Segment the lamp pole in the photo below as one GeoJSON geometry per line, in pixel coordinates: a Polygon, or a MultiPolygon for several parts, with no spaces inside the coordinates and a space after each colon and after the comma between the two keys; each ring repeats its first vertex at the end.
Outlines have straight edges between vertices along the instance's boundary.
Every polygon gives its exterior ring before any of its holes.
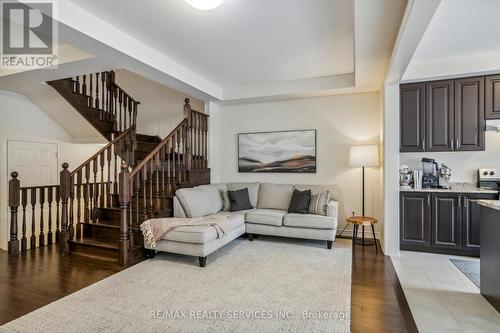
{"type": "Polygon", "coordinates": [[[362,166],[362,216],[365,216],[365,168],[366,167],[362,166]]]}

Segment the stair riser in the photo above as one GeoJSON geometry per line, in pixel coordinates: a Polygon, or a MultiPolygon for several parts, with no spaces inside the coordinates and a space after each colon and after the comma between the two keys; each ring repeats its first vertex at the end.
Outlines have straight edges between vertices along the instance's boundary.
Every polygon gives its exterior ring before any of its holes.
{"type": "Polygon", "coordinates": [[[147,135],[143,134],[137,134],[137,141],[140,142],[155,143],[157,144],[161,142],[162,141],[160,137],[156,136],[147,135]]]}
{"type": "MultiPolygon", "coordinates": [[[[112,244],[119,245],[120,233],[119,229],[103,227],[96,224],[89,224],[83,226],[83,239],[93,241],[104,242],[108,244],[112,244]]],[[[140,232],[132,232],[131,235],[134,244],[143,245],[143,238],[140,232]]]]}
{"type": "Polygon", "coordinates": [[[93,257],[98,259],[111,261],[118,262],[119,258],[119,253],[117,249],[107,249],[95,246],[88,244],[81,244],[70,242],[70,252],[78,254],[93,257]]]}
{"type": "MultiPolygon", "coordinates": [[[[159,202],[160,206],[158,207],[163,207],[164,209],[168,209],[173,207],[173,199],[171,198],[164,198],[162,199],[157,196],[153,195],[153,203],[156,208],[159,202]],[[156,199],[158,198],[159,200],[156,199]]],[[[145,205],[144,206],[143,192],[141,191],[138,200],[135,195],[132,197],[129,203],[129,207],[131,207],[135,209],[137,208],[137,199],[139,204],[139,209],[143,209],[145,205]]],[[[120,203],[119,205],[118,199],[114,200],[113,199],[113,203],[112,207],[115,208],[120,208],[120,203]]],[[[146,197],[146,202],[148,206],[150,204],[150,200],[149,191],[146,197]]]]}
{"type": "Polygon", "coordinates": [[[89,224],[83,225],[83,238],[92,240],[105,242],[110,244],[114,244],[118,245],[118,242],[120,238],[120,229],[102,227],[97,224],[93,225],[89,224]]]}
{"type": "MultiPolygon", "coordinates": [[[[98,214],[98,219],[99,223],[103,223],[113,225],[120,226],[121,216],[120,211],[116,210],[103,209],[99,209],[98,214]]],[[[148,211],[147,218],[144,214],[144,210],[140,209],[139,212],[139,222],[143,221],[150,218],[169,217],[173,215],[171,209],[166,209],[153,211],[152,216],[148,211]]],[[[132,207],[133,220],[135,224],[137,215],[136,212],[135,207],[132,207]]]]}
{"type": "Polygon", "coordinates": [[[110,224],[113,225],[120,226],[121,214],[122,213],[118,210],[113,210],[102,208],[98,208],[97,211],[98,220],[102,223],[110,224]]]}
{"type": "Polygon", "coordinates": [[[159,143],[151,142],[138,141],[137,144],[137,150],[140,151],[146,152],[150,152],[155,149],[158,144],[159,143]]]}

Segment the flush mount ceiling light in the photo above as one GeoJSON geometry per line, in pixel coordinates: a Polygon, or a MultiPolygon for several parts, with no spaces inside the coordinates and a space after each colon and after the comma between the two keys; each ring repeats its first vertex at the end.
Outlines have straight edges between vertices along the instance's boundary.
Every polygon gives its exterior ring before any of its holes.
{"type": "Polygon", "coordinates": [[[210,10],[215,8],[221,5],[224,1],[225,0],[185,0],[186,2],[195,8],[201,10],[210,10]]]}

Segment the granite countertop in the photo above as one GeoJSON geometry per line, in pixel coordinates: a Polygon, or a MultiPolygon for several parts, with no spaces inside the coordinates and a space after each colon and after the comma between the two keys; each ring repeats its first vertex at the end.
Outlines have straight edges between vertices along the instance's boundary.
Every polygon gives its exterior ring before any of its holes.
{"type": "Polygon", "coordinates": [[[500,200],[479,200],[478,203],[483,206],[498,210],[500,210],[500,200]]]}
{"type": "Polygon", "coordinates": [[[487,193],[496,194],[499,192],[494,190],[479,188],[478,189],[477,184],[471,183],[450,183],[451,189],[434,188],[410,189],[400,188],[400,192],[439,192],[462,193],[482,193],[489,194],[487,193]]]}

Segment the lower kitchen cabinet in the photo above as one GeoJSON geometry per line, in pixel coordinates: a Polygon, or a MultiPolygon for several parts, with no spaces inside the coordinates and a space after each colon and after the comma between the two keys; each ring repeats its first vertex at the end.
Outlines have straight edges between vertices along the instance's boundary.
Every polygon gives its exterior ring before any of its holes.
{"type": "Polygon", "coordinates": [[[480,237],[480,206],[478,202],[480,200],[487,200],[496,199],[494,195],[486,194],[476,194],[473,196],[468,196],[464,197],[462,219],[462,230],[464,236],[462,239],[462,248],[475,252],[479,255],[480,237]]]}
{"type": "Polygon", "coordinates": [[[423,248],[431,246],[430,235],[430,216],[431,212],[430,207],[430,194],[411,192],[401,193],[400,200],[400,241],[402,246],[406,245],[408,250],[412,247],[423,248]]]}
{"type": "Polygon", "coordinates": [[[461,205],[462,195],[457,193],[436,193],[432,195],[431,208],[432,212],[431,223],[431,246],[435,248],[452,249],[461,249],[461,242],[460,238],[461,234],[460,228],[461,222],[461,205]]]}
{"type": "Polygon", "coordinates": [[[461,255],[479,256],[479,248],[480,244],[479,235],[480,220],[478,199],[497,199],[495,194],[474,193],[428,192],[401,192],[400,199],[400,246],[402,250],[411,250],[461,255]]]}

